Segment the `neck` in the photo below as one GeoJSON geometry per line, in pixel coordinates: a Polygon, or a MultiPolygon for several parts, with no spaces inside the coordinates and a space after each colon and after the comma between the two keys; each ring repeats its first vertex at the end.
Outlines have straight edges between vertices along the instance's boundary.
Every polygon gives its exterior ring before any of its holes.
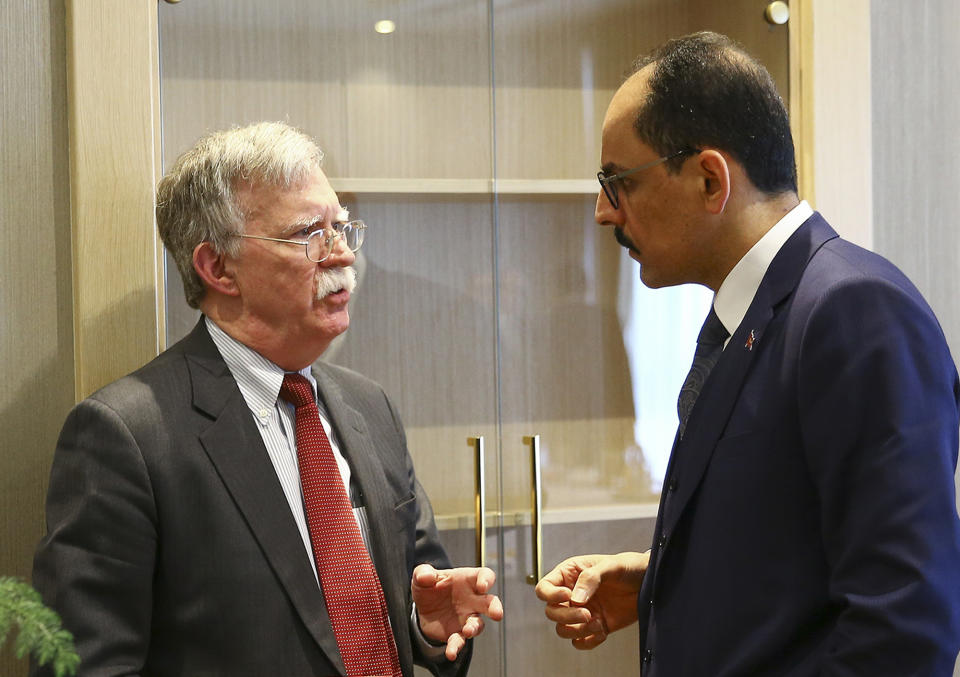
{"type": "Polygon", "coordinates": [[[716,292],[730,271],[757,242],[792,209],[800,203],[796,193],[790,192],[769,196],[753,189],[748,195],[732,196],[724,212],[721,227],[717,229],[717,236],[715,266],[709,278],[707,286],[716,292]]]}
{"type": "Polygon", "coordinates": [[[318,359],[328,346],[329,342],[319,346],[315,337],[302,337],[268,326],[245,313],[242,307],[221,298],[204,298],[200,306],[201,311],[230,337],[258,353],[285,371],[298,371],[308,366],[318,359]]]}

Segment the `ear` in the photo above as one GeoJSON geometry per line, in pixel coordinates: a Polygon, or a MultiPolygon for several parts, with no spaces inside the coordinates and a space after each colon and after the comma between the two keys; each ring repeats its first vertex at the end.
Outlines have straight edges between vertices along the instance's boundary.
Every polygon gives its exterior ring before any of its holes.
{"type": "Polygon", "coordinates": [[[204,241],[197,245],[193,252],[193,267],[208,289],[229,296],[238,296],[239,292],[234,276],[223,256],[216,253],[211,243],[204,241]]]}
{"type": "Polygon", "coordinates": [[[730,196],[731,191],[730,168],[724,155],[715,150],[709,149],[701,151],[696,157],[698,161],[703,181],[701,194],[705,207],[710,214],[717,215],[722,213],[730,196]]]}

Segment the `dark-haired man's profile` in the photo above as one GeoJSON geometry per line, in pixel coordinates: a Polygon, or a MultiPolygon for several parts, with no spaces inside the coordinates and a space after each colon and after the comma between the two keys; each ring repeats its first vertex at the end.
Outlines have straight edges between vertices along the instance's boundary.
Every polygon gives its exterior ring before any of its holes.
{"type": "Polygon", "coordinates": [[[960,531],[954,482],[958,451],[958,375],[938,321],[914,285],[890,261],[845,241],[798,195],[793,145],[786,111],[768,72],[732,41],[712,32],[672,40],[641,61],[613,98],[604,121],[596,216],[640,264],[641,281],[653,288],[696,282],[715,292],[678,405],[679,427],[666,473],[652,546],[647,552],[576,556],[565,560],[539,582],[536,590],[559,634],[581,649],[593,649],[610,633],[638,621],[643,677],[872,675],[952,675],[960,643],[960,531]]]}

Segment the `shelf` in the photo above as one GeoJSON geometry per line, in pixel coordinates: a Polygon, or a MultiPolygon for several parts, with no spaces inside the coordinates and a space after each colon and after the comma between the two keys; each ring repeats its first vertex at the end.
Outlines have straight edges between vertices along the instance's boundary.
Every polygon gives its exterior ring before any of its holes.
{"type": "MultiPolygon", "coordinates": [[[[589,522],[593,523],[629,519],[651,519],[657,517],[658,503],[635,503],[572,508],[544,509],[543,514],[543,523],[547,525],[589,522]]],[[[531,526],[531,516],[529,512],[508,512],[504,514],[502,521],[496,512],[488,512],[487,521],[487,528],[531,526]]],[[[458,514],[436,515],[435,521],[439,530],[474,529],[475,515],[471,514],[458,514]]]]}
{"type": "Polygon", "coordinates": [[[457,179],[345,178],[329,180],[336,192],[359,193],[427,194],[528,194],[532,195],[545,194],[585,195],[596,194],[599,190],[599,185],[596,179],[558,179],[536,180],[514,179],[457,179]]]}

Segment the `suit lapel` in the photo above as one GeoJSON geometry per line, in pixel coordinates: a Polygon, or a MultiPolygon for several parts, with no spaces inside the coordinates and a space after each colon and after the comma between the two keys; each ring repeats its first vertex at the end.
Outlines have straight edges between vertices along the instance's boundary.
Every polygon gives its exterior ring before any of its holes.
{"type": "Polygon", "coordinates": [[[718,441],[737,402],[741,388],[755,358],[762,351],[764,334],[776,314],[776,310],[795,288],[810,258],[828,240],[838,236],[816,212],[788,239],[771,263],[743,320],[731,338],[705,384],[691,414],[684,437],[676,441],[671,459],[671,473],[683,479],[669,503],[669,508],[662,517],[662,533],[672,534],[684,510],[697,489],[718,441]]]}
{"type": "Polygon", "coordinates": [[[208,334],[202,320],[184,343],[192,385],[194,407],[212,419],[212,423],[200,436],[200,442],[211,460],[301,619],[334,666],[344,670],[332,631],[322,593],[306,555],[302,539],[290,514],[290,508],[251,414],[233,377],[208,334]]]}

